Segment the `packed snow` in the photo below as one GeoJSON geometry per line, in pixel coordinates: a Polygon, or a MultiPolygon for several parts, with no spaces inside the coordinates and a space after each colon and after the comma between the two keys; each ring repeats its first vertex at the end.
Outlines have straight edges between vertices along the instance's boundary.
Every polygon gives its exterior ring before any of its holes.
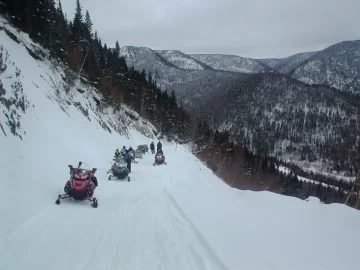
{"type": "MultiPolygon", "coordinates": [[[[244,269],[311,270],[352,269],[358,264],[356,244],[360,239],[360,211],[338,204],[324,205],[314,198],[304,201],[267,192],[238,191],[227,186],[207,168],[184,146],[162,140],[167,165],[153,166],[154,156],[148,152],[132,166],[131,181],[109,180],[106,172],[110,168],[115,149],[150,143],[152,126],[141,120],[129,123],[128,133],[119,134],[117,114],[110,110],[97,110],[93,98],[96,94],[94,90],[78,83],[71,88],[68,94],[58,93],[51,82],[60,85],[63,69],[46,61],[36,61],[25,48],[24,43],[31,49],[30,42],[24,34],[14,32],[22,42],[16,43],[0,30],[1,43],[8,54],[9,61],[21,71],[21,76],[0,73],[1,84],[7,92],[13,81],[20,80],[24,97],[31,104],[24,113],[18,110],[20,116],[22,139],[12,135],[9,125],[2,124],[7,135],[0,132],[1,187],[0,192],[0,269],[8,270],[41,269],[78,269],[167,270],[244,269]],[[57,206],[55,201],[69,177],[68,164],[76,165],[80,161],[90,168],[96,167],[99,185],[95,192],[99,207],[93,209],[88,201],[63,201],[57,206]],[[103,127],[106,122],[110,131],[103,127]]],[[[1,112],[6,109],[0,102],[1,112]]]]}

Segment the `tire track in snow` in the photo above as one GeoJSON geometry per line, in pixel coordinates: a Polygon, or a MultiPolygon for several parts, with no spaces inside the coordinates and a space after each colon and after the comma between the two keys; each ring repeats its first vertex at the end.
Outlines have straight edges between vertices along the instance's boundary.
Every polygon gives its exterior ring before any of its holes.
{"type": "Polygon", "coordinates": [[[122,224],[116,234],[114,244],[111,249],[111,255],[109,259],[108,265],[107,265],[106,269],[118,269],[113,266],[119,261],[115,259],[119,253],[119,248],[123,241],[125,230],[125,224],[128,219],[127,216],[128,211],[130,207],[130,204],[128,204],[124,212],[120,214],[124,217],[122,224]]]}
{"type": "Polygon", "coordinates": [[[125,213],[119,212],[120,215],[124,215],[126,217],[121,221],[116,222],[116,224],[122,223],[115,245],[112,250],[112,255],[107,269],[143,269],[140,264],[138,268],[134,267],[135,262],[139,262],[140,258],[134,258],[135,253],[139,257],[139,246],[136,242],[135,239],[140,222],[148,213],[144,210],[144,206],[150,202],[147,199],[149,195],[150,186],[148,182],[145,185],[147,187],[138,194],[132,191],[137,189],[137,185],[144,185],[143,183],[139,182],[127,186],[125,198],[123,198],[127,205],[125,213]],[[133,197],[127,197],[129,193],[133,197]]]}
{"type": "Polygon", "coordinates": [[[133,258],[134,254],[137,254],[137,246],[133,239],[136,233],[136,229],[135,224],[138,226],[140,218],[144,213],[143,210],[145,202],[145,193],[142,193],[139,199],[127,202],[129,203],[130,213],[123,226],[127,225],[123,235],[122,241],[118,244],[122,244],[123,249],[121,252],[118,247],[117,251],[118,255],[117,259],[114,261],[112,269],[130,269],[134,266],[130,263],[133,258]]]}
{"type": "Polygon", "coordinates": [[[189,243],[188,247],[191,251],[190,255],[192,260],[196,266],[196,269],[205,270],[211,269],[224,270],[228,270],[230,269],[226,266],[212,249],[208,242],[184,212],[175,199],[168,191],[165,191],[166,200],[169,211],[169,216],[172,220],[173,227],[177,231],[179,235],[187,236],[187,239],[196,239],[197,243],[193,244],[189,243]],[[186,231],[182,228],[187,228],[190,230],[186,231]],[[197,247],[203,247],[200,251],[197,247]],[[208,264],[206,260],[208,260],[212,263],[208,264]]]}
{"type": "Polygon", "coordinates": [[[27,227],[37,223],[38,219],[39,219],[42,217],[47,215],[50,210],[50,208],[46,208],[46,209],[30,217],[26,220],[18,225],[18,226],[14,228],[9,232],[2,236],[1,235],[0,242],[5,241],[8,239],[14,238],[18,232],[27,228],[27,227]]]}

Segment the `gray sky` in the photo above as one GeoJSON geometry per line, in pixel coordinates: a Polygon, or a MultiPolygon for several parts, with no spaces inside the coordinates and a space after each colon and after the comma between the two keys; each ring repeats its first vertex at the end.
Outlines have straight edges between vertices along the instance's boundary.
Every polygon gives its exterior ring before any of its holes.
{"type": "MultiPolygon", "coordinates": [[[[89,10],[94,26],[103,42],[111,46],[118,40],[121,46],[131,45],[148,47],[152,49],[172,49],[179,50],[185,53],[208,53],[231,54],[255,58],[268,58],[285,57],[296,53],[323,49],[333,44],[346,40],[353,40],[360,39],[360,0],[81,0],[83,10],[89,10]]],[[[76,0],[62,0],[63,10],[69,18],[73,18],[76,0]]]]}

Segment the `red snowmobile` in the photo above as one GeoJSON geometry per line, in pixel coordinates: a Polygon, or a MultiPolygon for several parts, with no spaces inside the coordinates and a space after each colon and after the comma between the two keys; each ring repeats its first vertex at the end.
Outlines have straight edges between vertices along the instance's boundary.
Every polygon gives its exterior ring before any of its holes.
{"type": "Polygon", "coordinates": [[[87,200],[92,202],[91,206],[97,209],[98,205],[97,199],[93,196],[95,188],[99,185],[96,177],[94,175],[97,169],[95,167],[91,170],[81,168],[82,162],[80,161],[77,168],[75,168],[71,165],[69,165],[71,178],[66,182],[64,189],[65,194],[59,195],[55,203],[60,205],[60,200],[68,198],[72,198],[76,200],[87,200]]]}
{"type": "Polygon", "coordinates": [[[158,165],[164,164],[167,165],[167,163],[165,161],[165,156],[164,156],[162,151],[161,150],[157,152],[155,156],[155,163],[154,161],[153,166],[158,165]]]}

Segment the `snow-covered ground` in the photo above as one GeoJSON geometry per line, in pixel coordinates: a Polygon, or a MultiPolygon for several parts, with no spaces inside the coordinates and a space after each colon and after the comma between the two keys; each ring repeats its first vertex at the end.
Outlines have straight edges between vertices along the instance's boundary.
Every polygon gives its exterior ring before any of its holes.
{"type": "MultiPolygon", "coordinates": [[[[9,39],[4,31],[0,30],[1,43],[9,54],[8,61],[21,70],[21,76],[17,77],[10,73],[2,73],[0,79],[7,93],[11,95],[11,82],[20,80],[29,106],[24,113],[11,107],[20,115],[22,140],[12,135],[8,126],[4,124],[5,118],[0,118],[7,136],[0,131],[0,182],[0,269],[9,270],[93,269],[166,270],[250,269],[259,270],[268,269],[285,270],[354,269],[358,263],[357,244],[360,239],[360,211],[338,204],[324,205],[314,198],[304,201],[267,192],[241,191],[229,188],[183,146],[162,142],[168,165],[152,166],[153,156],[149,153],[133,165],[130,182],[122,181],[108,181],[106,171],[110,168],[115,148],[149,144],[152,140],[139,132],[150,135],[151,125],[132,123],[128,137],[119,135],[110,124],[111,134],[100,123],[119,123],[111,110],[101,113],[94,109],[93,94],[90,89],[83,88],[84,95],[72,88],[68,95],[58,94],[50,82],[54,81],[58,86],[62,72],[61,68],[54,69],[47,61],[35,61],[23,46],[9,39]],[[55,201],[69,176],[68,164],[76,165],[79,160],[85,163],[91,168],[96,166],[99,185],[95,192],[100,207],[93,209],[88,202],[62,201],[61,205],[56,205],[55,201]],[[75,104],[80,101],[82,108],[88,108],[88,119],[75,104]]],[[[1,114],[7,109],[0,104],[1,114]]],[[[26,43],[26,37],[18,34],[26,43]]]]}

